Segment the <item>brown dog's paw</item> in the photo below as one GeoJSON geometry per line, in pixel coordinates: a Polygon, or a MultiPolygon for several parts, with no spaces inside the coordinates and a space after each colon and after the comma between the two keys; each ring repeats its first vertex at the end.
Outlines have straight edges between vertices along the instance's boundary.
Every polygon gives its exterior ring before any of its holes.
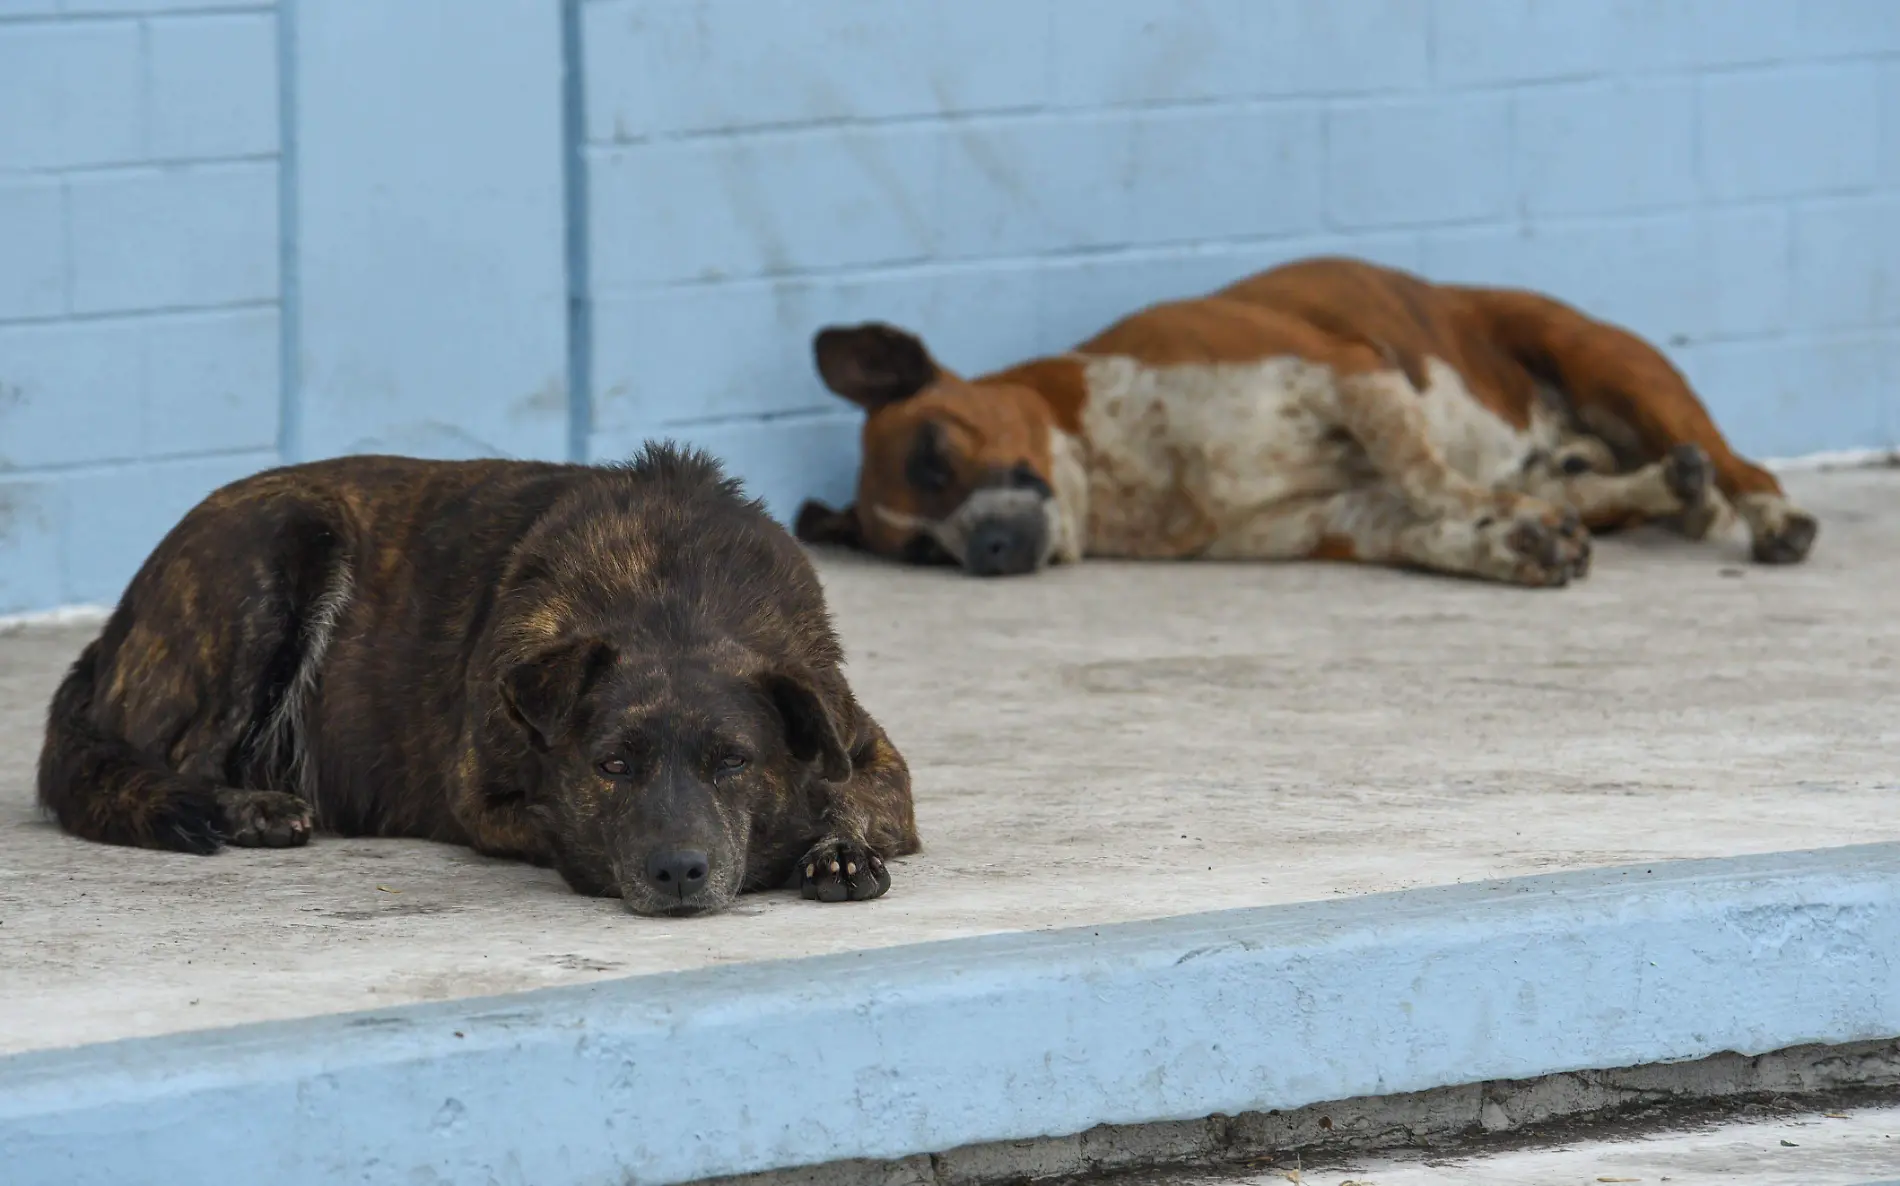
{"type": "Polygon", "coordinates": [[[221,831],[227,844],[240,847],[295,847],[307,843],[313,831],[314,819],[310,805],[298,796],[276,791],[252,791],[231,789],[219,792],[219,804],[223,818],[221,831]]]}
{"type": "Polygon", "coordinates": [[[880,897],[891,887],[889,868],[881,858],[860,842],[831,838],[818,843],[801,859],[798,871],[801,893],[804,898],[825,902],[862,901],[880,897]]]}
{"type": "Polygon", "coordinates": [[[1818,521],[1811,515],[1805,512],[1789,510],[1776,530],[1758,536],[1753,540],[1752,555],[1757,562],[1765,564],[1791,564],[1800,562],[1807,557],[1818,534],[1818,521]]]}
{"type": "Polygon", "coordinates": [[[1661,462],[1663,481],[1682,504],[1685,514],[1700,511],[1708,501],[1713,484],[1713,466],[1708,454],[1699,445],[1684,443],[1673,447],[1661,462]]]}
{"type": "Polygon", "coordinates": [[[793,529],[794,536],[803,543],[849,547],[858,547],[861,542],[861,535],[854,507],[835,510],[816,500],[806,500],[796,514],[793,529]]]}
{"type": "Polygon", "coordinates": [[[1502,553],[1510,582],[1531,587],[1561,587],[1588,574],[1592,549],[1590,534],[1574,511],[1562,510],[1527,502],[1512,515],[1479,522],[1479,531],[1492,538],[1493,546],[1502,553]]]}

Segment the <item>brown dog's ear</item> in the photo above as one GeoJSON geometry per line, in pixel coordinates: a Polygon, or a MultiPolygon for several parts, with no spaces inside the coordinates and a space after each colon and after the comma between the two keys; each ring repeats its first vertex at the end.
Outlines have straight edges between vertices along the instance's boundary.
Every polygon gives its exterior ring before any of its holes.
{"type": "Polygon", "coordinates": [[[500,681],[502,696],[511,714],[529,729],[537,746],[544,750],[567,731],[580,699],[593,687],[612,664],[615,656],[612,648],[600,639],[586,638],[556,644],[503,672],[500,681]]]}
{"type": "Polygon", "coordinates": [[[841,510],[835,510],[816,500],[807,500],[799,510],[794,523],[794,535],[800,541],[811,544],[834,545],[857,548],[862,546],[862,535],[854,505],[841,510]]]}
{"type": "Polygon", "coordinates": [[[762,687],[784,722],[788,747],[796,759],[818,763],[821,776],[827,781],[840,784],[852,774],[852,764],[832,713],[815,687],[806,678],[790,673],[771,673],[762,678],[762,687]]]}
{"type": "Polygon", "coordinates": [[[817,369],[825,384],[834,392],[870,411],[911,397],[938,379],[939,369],[920,340],[911,334],[880,322],[857,325],[828,327],[816,335],[813,346],[817,369]]]}

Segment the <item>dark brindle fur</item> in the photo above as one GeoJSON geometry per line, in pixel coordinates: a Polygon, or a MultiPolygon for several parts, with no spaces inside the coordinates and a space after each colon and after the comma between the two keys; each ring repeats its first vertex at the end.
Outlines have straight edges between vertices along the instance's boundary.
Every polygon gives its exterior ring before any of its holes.
{"type": "Polygon", "coordinates": [[[829,901],[877,897],[890,883],[884,859],[917,851],[907,765],[847,686],[818,579],[799,546],[705,456],[654,446],[628,467],[355,457],[271,470],[217,491],[186,516],[144,564],[99,639],[86,648],[54,696],[39,771],[40,800],[69,832],[107,843],[210,854],[222,845],[301,845],[317,827],[348,835],[422,837],[554,865],[577,891],[621,897],[637,913],[686,913],[725,906],[742,890],[800,883],[807,896],[829,901]]]}

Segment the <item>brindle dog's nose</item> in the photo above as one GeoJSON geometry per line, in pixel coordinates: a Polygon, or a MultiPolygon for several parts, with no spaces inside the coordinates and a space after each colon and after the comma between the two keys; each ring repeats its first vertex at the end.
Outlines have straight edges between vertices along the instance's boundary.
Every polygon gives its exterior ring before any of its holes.
{"type": "Polygon", "coordinates": [[[646,877],[651,887],[663,894],[675,895],[684,898],[705,887],[709,866],[707,854],[698,850],[675,849],[656,849],[648,856],[645,866],[646,877]]]}
{"type": "Polygon", "coordinates": [[[1016,575],[1031,572],[1037,565],[1041,544],[1038,533],[1025,525],[1009,519],[993,519],[981,523],[972,530],[967,542],[966,566],[972,574],[980,576],[1016,575]]]}

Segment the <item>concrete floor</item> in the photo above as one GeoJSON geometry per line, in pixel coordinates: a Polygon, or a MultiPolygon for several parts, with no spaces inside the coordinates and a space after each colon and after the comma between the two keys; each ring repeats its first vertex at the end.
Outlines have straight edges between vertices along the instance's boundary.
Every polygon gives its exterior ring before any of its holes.
{"type": "Polygon", "coordinates": [[[1430,1159],[1380,1159],[1299,1171],[1273,1170],[1245,1176],[1172,1175],[1143,1180],[1146,1186],[1286,1186],[1291,1181],[1313,1186],[1585,1186],[1596,1183],[1667,1183],[1688,1186],[1900,1186],[1900,1107],[1857,1108],[1846,1112],[1747,1120],[1631,1138],[1580,1140],[1503,1152],[1430,1159]]]}
{"type": "Polygon", "coordinates": [[[30,786],[45,698],[89,628],[17,630],[0,644],[0,1053],[774,957],[827,953],[983,933],[1125,920],[1573,868],[1900,839],[1900,631],[1891,608],[1900,576],[1900,472],[1798,474],[1790,484],[1824,524],[1811,562],[1780,571],[1746,564],[1740,544],[1701,546],[1650,533],[1603,544],[1592,577],[1570,590],[1531,592],[1346,566],[1089,565],[995,583],[829,555],[822,562],[860,696],[884,721],[913,764],[926,853],[897,864],[892,894],[872,904],[830,907],[769,894],[716,918],[656,922],[568,893],[554,874],[425,843],[326,839],[292,852],[231,851],[209,858],[108,849],[68,839],[36,816],[30,786]]]}

